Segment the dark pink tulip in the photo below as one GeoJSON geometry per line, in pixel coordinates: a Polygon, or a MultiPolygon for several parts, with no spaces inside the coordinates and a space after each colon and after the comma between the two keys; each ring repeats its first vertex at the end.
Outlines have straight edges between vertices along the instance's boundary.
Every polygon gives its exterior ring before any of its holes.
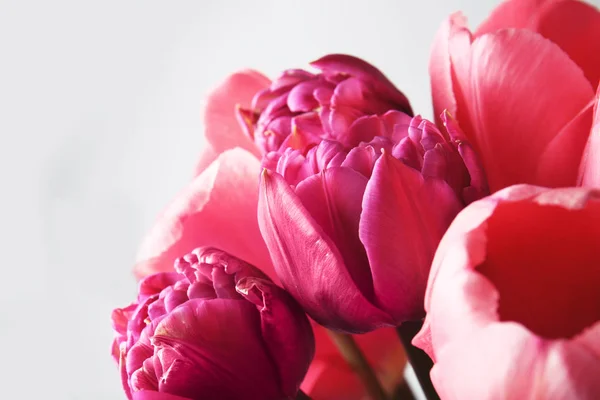
{"type": "Polygon", "coordinates": [[[140,282],[138,299],[131,306],[114,310],[112,318],[116,336],[113,348],[113,355],[120,365],[124,389],[130,400],[229,399],[294,399],[314,354],[314,337],[308,319],[294,300],[258,269],[222,251],[210,248],[200,248],[177,260],[174,272],[163,272],[148,276],[140,282]]]}
{"type": "Polygon", "coordinates": [[[459,214],[443,238],[436,253],[428,284],[425,304],[427,315],[423,329],[413,342],[430,354],[435,363],[431,375],[440,397],[446,399],[507,399],[590,400],[600,398],[600,269],[600,191],[582,188],[552,189],[526,185],[510,187],[470,205],[459,214]]]}
{"type": "Polygon", "coordinates": [[[260,91],[255,95],[250,108],[237,107],[238,118],[247,134],[264,153],[287,148],[302,149],[318,143],[323,139],[336,140],[345,146],[350,148],[358,144],[357,138],[346,134],[361,117],[368,115],[382,115],[390,110],[398,110],[412,115],[412,110],[406,97],[377,69],[363,60],[347,55],[331,54],[310,64],[320,71],[314,74],[303,70],[295,69],[287,70],[267,88],[260,91]]]}
{"type": "Polygon", "coordinates": [[[431,122],[396,111],[390,111],[380,116],[376,115],[360,117],[346,132],[342,141],[324,140],[307,150],[287,148],[282,151],[269,153],[262,162],[266,167],[261,179],[258,210],[259,225],[279,277],[285,287],[317,322],[329,328],[349,332],[364,332],[386,326],[395,326],[404,321],[422,317],[425,286],[431,261],[438,242],[454,217],[465,204],[482,196],[486,190],[482,171],[457,126],[449,116],[444,115],[447,132],[442,133],[431,122]],[[342,143],[358,143],[350,149],[342,143]]]}
{"type": "Polygon", "coordinates": [[[595,93],[600,76],[600,13],[595,7],[576,0],[510,0],[503,2],[473,33],[468,29],[466,19],[459,13],[452,15],[440,28],[433,47],[430,62],[430,71],[434,109],[437,115],[447,108],[455,117],[481,158],[492,192],[514,184],[524,183],[552,187],[587,185],[590,179],[589,162],[584,160],[586,154],[598,154],[598,139],[590,136],[595,93]]]}

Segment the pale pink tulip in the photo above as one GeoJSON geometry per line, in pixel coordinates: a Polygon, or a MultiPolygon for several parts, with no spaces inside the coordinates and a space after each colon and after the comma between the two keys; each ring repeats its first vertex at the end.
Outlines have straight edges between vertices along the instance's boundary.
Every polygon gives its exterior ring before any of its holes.
{"type": "MultiPolygon", "coordinates": [[[[236,115],[239,108],[250,108],[254,94],[269,87],[271,81],[256,71],[244,71],[229,76],[208,98],[204,114],[205,134],[208,144],[203,150],[197,165],[197,175],[175,198],[164,210],[143,242],[139,252],[135,270],[136,276],[140,279],[153,273],[173,271],[173,260],[186,254],[200,246],[218,247],[239,258],[259,267],[274,281],[278,282],[268,251],[259,231],[256,215],[261,152],[240,126],[236,115]]],[[[366,394],[360,380],[339,354],[323,328],[315,324],[316,354],[301,388],[315,400],[363,400],[366,394]]],[[[389,390],[401,379],[404,362],[403,351],[393,329],[384,329],[358,338],[358,344],[365,352],[381,380],[389,390]]]]}
{"type": "Polygon", "coordinates": [[[441,242],[436,254],[429,279],[425,303],[427,314],[424,327],[413,342],[431,355],[435,363],[431,374],[435,386],[442,399],[509,399],[530,400],[539,399],[560,400],[600,398],[600,275],[600,190],[584,188],[552,189],[518,184],[470,205],[458,215],[441,242]]]}
{"type": "Polygon", "coordinates": [[[508,0],[499,6],[483,24],[472,34],[466,26],[466,19],[459,13],[452,15],[439,30],[432,50],[430,69],[434,110],[438,116],[445,108],[455,117],[480,155],[492,192],[519,182],[553,187],[573,186],[581,182],[583,170],[590,181],[589,162],[581,164],[587,141],[593,142],[587,153],[597,159],[598,139],[590,138],[594,95],[600,74],[600,13],[594,7],[575,0],[508,0]]]}

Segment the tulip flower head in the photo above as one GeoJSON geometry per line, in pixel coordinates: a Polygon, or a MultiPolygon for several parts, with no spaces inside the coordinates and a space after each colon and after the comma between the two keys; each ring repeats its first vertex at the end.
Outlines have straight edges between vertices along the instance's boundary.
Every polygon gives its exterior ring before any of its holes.
{"type": "MultiPolygon", "coordinates": [[[[287,130],[274,142],[265,141],[263,163],[265,169],[261,180],[258,212],[260,229],[271,254],[276,271],[284,286],[316,321],[329,328],[347,332],[364,332],[423,316],[422,302],[429,266],[438,242],[453,218],[463,206],[486,192],[485,179],[474,154],[455,123],[448,115],[443,116],[447,127],[443,133],[431,122],[410,115],[410,106],[399,101],[395,103],[369,100],[400,92],[381,83],[388,82],[379,71],[367,64],[363,71],[354,74],[377,84],[375,92],[366,90],[360,79],[350,78],[325,91],[320,85],[299,84],[281,97],[264,96],[277,90],[277,82],[268,90],[255,95],[255,103],[270,99],[252,125],[255,140],[263,140],[259,132],[266,132],[260,122],[275,109],[302,112],[293,118],[291,132],[287,130]],[[313,131],[300,129],[297,119],[314,118],[313,131]],[[296,108],[297,102],[306,106],[296,108]]],[[[339,68],[345,77],[349,70],[347,64],[331,62],[331,55],[316,63],[329,68],[324,76],[309,82],[320,82],[339,68]]],[[[293,75],[306,76],[294,70],[293,75]]]]}
{"type": "Polygon", "coordinates": [[[600,399],[600,291],[600,191],[580,188],[552,189],[518,184],[470,205],[459,214],[444,237],[437,251],[428,284],[425,306],[428,312],[423,329],[413,342],[428,353],[435,362],[431,373],[433,382],[440,396],[445,399],[592,399],[600,399]]]}
{"type": "Polygon", "coordinates": [[[140,282],[138,299],[129,307],[114,310],[112,318],[116,336],[113,346],[113,355],[120,365],[124,389],[129,399],[168,399],[179,400],[204,398],[235,399],[294,399],[314,354],[314,337],[308,319],[291,297],[256,268],[222,251],[209,248],[200,248],[177,260],[174,272],[163,272],[148,276],[140,282]]]}

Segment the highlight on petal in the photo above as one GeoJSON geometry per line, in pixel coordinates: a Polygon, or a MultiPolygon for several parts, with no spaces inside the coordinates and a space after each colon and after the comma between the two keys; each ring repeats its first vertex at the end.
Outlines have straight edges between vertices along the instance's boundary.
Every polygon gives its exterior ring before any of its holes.
{"type": "Polygon", "coordinates": [[[440,116],[443,110],[447,110],[454,115],[457,113],[457,107],[455,95],[453,91],[452,74],[452,68],[450,54],[449,41],[451,36],[460,30],[467,30],[467,23],[466,18],[458,12],[451,15],[442,25],[436,34],[432,48],[429,64],[429,71],[431,82],[431,90],[434,110],[436,117],[436,124],[442,127],[442,122],[440,116]]]}
{"type": "Polygon", "coordinates": [[[424,178],[417,170],[411,169],[385,152],[377,162],[365,192],[359,232],[360,239],[366,249],[373,277],[374,289],[378,305],[391,314],[397,323],[422,317],[424,292],[430,266],[438,243],[452,220],[463,206],[451,188],[442,180],[424,178]]]}
{"type": "Polygon", "coordinates": [[[596,95],[594,111],[594,117],[590,134],[586,149],[582,158],[582,162],[580,168],[579,186],[600,188],[600,85],[596,95]]]}
{"type": "Polygon", "coordinates": [[[240,147],[259,157],[259,152],[251,138],[245,135],[236,118],[236,107],[250,108],[254,94],[270,86],[270,80],[258,72],[250,70],[246,70],[231,75],[217,88],[209,95],[204,113],[205,137],[217,154],[236,147],[240,147]]]}
{"type": "Polygon", "coordinates": [[[256,157],[244,150],[238,148],[223,152],[214,163],[191,182],[163,212],[150,232],[143,242],[138,254],[135,273],[140,278],[155,272],[172,271],[174,260],[201,246],[217,247],[260,268],[272,278],[276,279],[267,249],[261,239],[256,217],[258,178],[260,163],[256,157]]]}
{"type": "MultiPolygon", "coordinates": [[[[521,30],[502,30],[476,38],[466,54],[452,59],[456,74],[456,82],[464,99],[464,104],[459,104],[459,118],[466,134],[481,155],[492,192],[515,183],[540,183],[536,175],[540,156],[553,141],[593,98],[593,91],[577,65],[555,44],[535,33],[521,30]],[[465,114],[468,120],[463,124],[465,114]]],[[[582,153],[589,131],[577,123],[571,126],[562,141],[570,150],[573,157],[565,156],[560,167],[573,171],[568,174],[557,174],[557,178],[543,183],[553,186],[560,186],[566,183],[575,184],[577,177],[577,167],[570,166],[582,153]]]]}
{"type": "Polygon", "coordinates": [[[259,195],[258,217],[260,229],[271,255],[277,273],[285,288],[303,307],[312,318],[328,327],[349,332],[362,332],[385,326],[394,326],[390,316],[378,309],[361,294],[344,264],[342,256],[332,241],[309,213],[284,179],[278,174],[264,170],[261,179],[259,195]]]}

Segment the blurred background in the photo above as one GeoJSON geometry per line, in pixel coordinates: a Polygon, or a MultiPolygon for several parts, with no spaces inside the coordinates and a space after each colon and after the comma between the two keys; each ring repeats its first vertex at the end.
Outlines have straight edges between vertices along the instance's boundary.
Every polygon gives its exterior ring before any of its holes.
{"type": "Polygon", "coordinates": [[[416,112],[432,118],[427,67],[430,44],[441,21],[453,11],[462,10],[475,28],[497,4],[496,0],[294,1],[133,1],[0,0],[0,173],[1,181],[0,226],[2,256],[0,302],[0,337],[2,345],[0,372],[3,399],[124,399],[117,370],[109,352],[112,335],[109,314],[114,307],[126,305],[134,298],[136,287],[131,271],[138,243],[159,212],[189,179],[202,145],[201,107],[208,92],[230,73],[243,68],[252,67],[272,77],[285,68],[306,66],[308,62],[330,52],[352,53],[378,66],[409,98],[416,112]]]}

